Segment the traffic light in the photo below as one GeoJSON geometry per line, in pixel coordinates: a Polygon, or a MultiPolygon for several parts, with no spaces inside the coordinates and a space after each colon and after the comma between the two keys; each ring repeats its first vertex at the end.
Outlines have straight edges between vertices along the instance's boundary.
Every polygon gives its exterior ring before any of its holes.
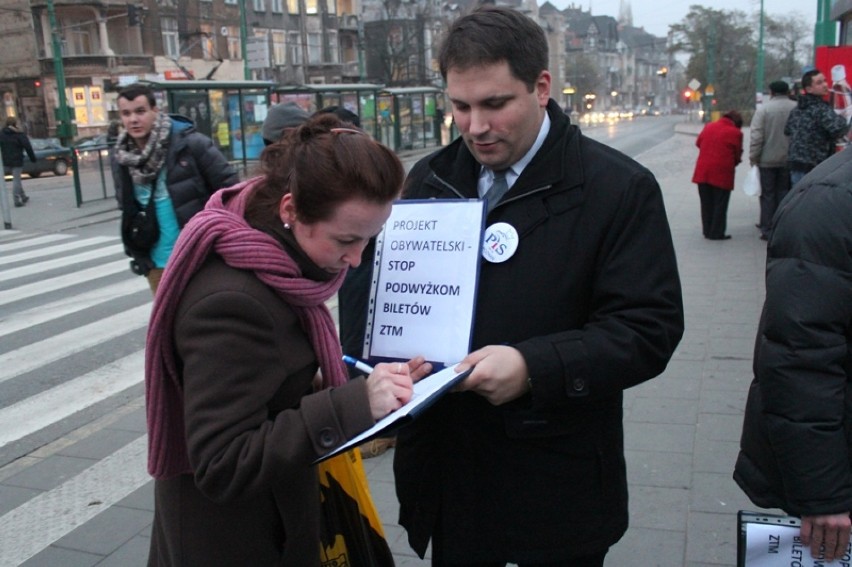
{"type": "Polygon", "coordinates": [[[684,102],[690,102],[692,98],[693,94],[691,90],[692,89],[687,89],[683,91],[683,94],[684,102]]]}

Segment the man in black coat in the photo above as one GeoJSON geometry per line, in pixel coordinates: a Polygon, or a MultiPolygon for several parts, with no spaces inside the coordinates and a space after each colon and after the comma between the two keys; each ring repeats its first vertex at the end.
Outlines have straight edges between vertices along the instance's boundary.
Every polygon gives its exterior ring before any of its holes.
{"type": "Polygon", "coordinates": [[[455,21],[439,54],[440,66],[461,138],[414,165],[403,192],[406,199],[486,199],[486,238],[503,240],[502,256],[487,254],[481,265],[472,335],[473,349],[459,367],[476,366],[455,393],[443,397],[429,411],[399,433],[394,465],[401,524],[407,529],[410,544],[422,557],[431,537],[433,565],[522,566],[601,566],[608,549],[626,532],[628,517],[622,417],[623,390],[659,375],[665,368],[683,333],[682,297],[674,249],[660,189],[652,173],[623,154],[583,136],[549,94],[551,90],[547,41],[541,28],[525,15],[507,8],[483,7],[455,21]]]}
{"type": "Polygon", "coordinates": [[[17,126],[17,119],[9,116],[6,120],[6,125],[0,133],[0,148],[4,169],[10,169],[13,177],[13,187],[14,205],[21,208],[29,201],[29,197],[24,192],[21,180],[24,153],[25,151],[32,163],[36,163],[36,157],[28,137],[17,126]]]}
{"type": "Polygon", "coordinates": [[[852,505],[852,283],[852,150],[846,149],[821,163],[792,188],[773,219],[774,230],[769,242],[766,272],[766,297],[755,344],[754,379],[750,387],[744,418],[740,452],[733,477],[756,506],[778,508],[801,518],[801,537],[816,559],[822,546],[827,562],[845,555],[850,535],[852,505]]]}

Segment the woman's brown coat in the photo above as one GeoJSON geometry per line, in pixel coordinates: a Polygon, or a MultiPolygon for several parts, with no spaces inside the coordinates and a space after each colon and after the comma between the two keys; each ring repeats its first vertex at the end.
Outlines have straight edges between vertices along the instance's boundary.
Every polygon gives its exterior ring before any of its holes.
{"type": "Polygon", "coordinates": [[[180,302],[175,323],[175,349],[182,368],[187,445],[194,474],[155,482],[155,513],[149,565],[292,565],[319,566],[319,492],[314,460],[373,424],[364,379],[357,379],[335,389],[311,393],[318,361],[293,309],[252,273],[229,267],[213,254],[190,282],[180,302]]]}

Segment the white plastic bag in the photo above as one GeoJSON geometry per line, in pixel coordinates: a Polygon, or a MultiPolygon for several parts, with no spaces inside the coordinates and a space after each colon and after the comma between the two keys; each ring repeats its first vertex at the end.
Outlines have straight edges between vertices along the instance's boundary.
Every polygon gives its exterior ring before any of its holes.
{"type": "Polygon", "coordinates": [[[745,194],[752,197],[756,197],[761,195],[760,173],[758,165],[752,165],[748,173],[743,188],[745,194]]]}

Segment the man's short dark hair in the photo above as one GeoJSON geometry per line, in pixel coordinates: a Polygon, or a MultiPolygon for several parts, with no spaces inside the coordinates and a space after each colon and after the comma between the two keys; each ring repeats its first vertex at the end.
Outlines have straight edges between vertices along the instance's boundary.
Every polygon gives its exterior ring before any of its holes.
{"type": "Polygon", "coordinates": [[[811,87],[814,77],[822,73],[817,69],[813,69],[804,73],[801,82],[803,88],[811,87]]]}
{"type": "Polygon", "coordinates": [[[470,68],[507,62],[513,77],[525,83],[531,93],[542,71],[548,68],[548,44],[543,30],[536,22],[516,10],[500,6],[484,5],[453,22],[440,49],[438,58],[442,77],[446,80],[448,69],[455,68],[465,70],[470,68]]]}
{"type": "Polygon", "coordinates": [[[769,86],[771,95],[785,95],[789,93],[789,84],[785,81],[781,80],[771,82],[769,86]]]}
{"type": "Polygon", "coordinates": [[[153,91],[149,86],[139,83],[135,83],[125,87],[119,91],[118,98],[123,98],[129,101],[133,101],[140,96],[145,96],[152,108],[156,107],[156,99],[153,91]]]}

